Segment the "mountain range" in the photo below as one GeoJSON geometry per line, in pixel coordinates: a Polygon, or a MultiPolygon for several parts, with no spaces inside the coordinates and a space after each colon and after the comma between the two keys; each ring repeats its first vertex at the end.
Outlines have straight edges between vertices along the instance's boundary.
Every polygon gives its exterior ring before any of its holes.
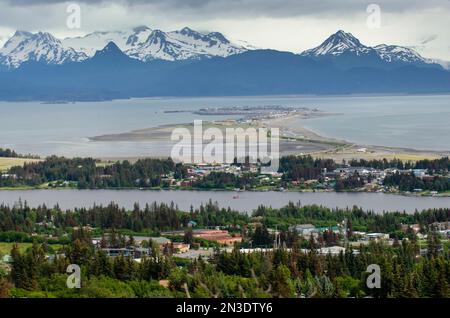
{"type": "Polygon", "coordinates": [[[438,63],[431,59],[424,58],[418,53],[412,49],[405,47],[394,45],[389,45],[383,44],[372,47],[367,46],[363,44],[355,37],[350,33],[340,30],[328,38],[319,46],[301,53],[302,56],[307,56],[319,60],[331,60],[342,67],[369,66],[385,67],[390,68],[406,65],[427,66],[439,67],[438,63]]]}
{"type": "Polygon", "coordinates": [[[232,42],[219,32],[199,32],[186,27],[177,31],[166,32],[142,26],[127,31],[107,32],[95,32],[82,37],[58,39],[48,33],[18,31],[8,40],[0,51],[0,100],[94,100],[119,98],[162,96],[262,95],[285,94],[335,94],[368,93],[445,93],[450,91],[450,72],[432,60],[425,58],[410,48],[393,45],[366,46],[350,33],[339,31],[333,34],[317,47],[297,54],[272,50],[263,50],[232,42]]]}
{"type": "Polygon", "coordinates": [[[241,45],[231,43],[225,36],[217,32],[202,33],[186,27],[178,31],[165,32],[157,29],[153,30],[145,26],[140,26],[127,31],[99,32],[94,32],[82,37],[67,38],[60,40],[49,33],[43,32],[34,33],[23,31],[18,31],[8,40],[0,51],[0,62],[4,67],[15,68],[28,61],[35,61],[50,64],[59,64],[83,61],[93,57],[98,50],[102,50],[109,42],[113,42],[128,56],[142,61],[161,60],[173,61],[178,60],[195,60],[217,56],[223,57],[244,52],[248,49],[241,45]]]}

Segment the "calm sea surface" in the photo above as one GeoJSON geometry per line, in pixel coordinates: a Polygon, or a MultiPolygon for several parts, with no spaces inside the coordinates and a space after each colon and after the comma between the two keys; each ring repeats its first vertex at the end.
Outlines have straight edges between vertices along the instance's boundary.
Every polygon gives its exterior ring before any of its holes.
{"type": "Polygon", "coordinates": [[[324,136],[334,137],[362,144],[429,150],[450,151],[450,95],[430,96],[385,96],[324,98],[317,99],[316,105],[319,109],[329,112],[340,113],[341,115],[310,119],[303,122],[304,126],[324,136]]]}
{"type": "Polygon", "coordinates": [[[61,104],[44,104],[37,102],[20,102],[14,103],[0,102],[0,147],[10,147],[21,153],[31,153],[43,156],[49,155],[109,157],[158,156],[169,154],[170,150],[167,142],[89,142],[88,137],[105,134],[120,133],[167,124],[184,123],[192,123],[194,119],[212,120],[226,118],[219,116],[201,116],[188,113],[164,113],[171,110],[194,110],[205,107],[277,105],[317,108],[321,110],[340,114],[333,116],[304,120],[298,123],[324,135],[364,144],[404,147],[429,150],[450,150],[450,95],[432,96],[380,96],[358,97],[241,97],[139,99],[61,104]]]}
{"type": "Polygon", "coordinates": [[[63,210],[78,207],[88,207],[101,204],[105,205],[113,201],[121,206],[131,209],[136,201],[143,207],[146,203],[159,202],[169,203],[173,202],[185,211],[189,211],[191,205],[195,208],[211,200],[218,203],[220,207],[228,207],[243,212],[249,212],[261,205],[270,206],[277,209],[291,202],[299,202],[303,205],[316,204],[332,208],[338,207],[343,208],[357,206],[380,213],[384,211],[405,211],[409,213],[419,210],[430,208],[450,208],[450,197],[418,197],[394,195],[378,193],[326,193],[322,192],[310,193],[282,192],[247,192],[219,191],[156,191],[123,190],[7,190],[0,192],[0,202],[12,206],[20,200],[25,201],[31,206],[37,206],[44,203],[48,206],[54,206],[57,202],[63,210]]]}

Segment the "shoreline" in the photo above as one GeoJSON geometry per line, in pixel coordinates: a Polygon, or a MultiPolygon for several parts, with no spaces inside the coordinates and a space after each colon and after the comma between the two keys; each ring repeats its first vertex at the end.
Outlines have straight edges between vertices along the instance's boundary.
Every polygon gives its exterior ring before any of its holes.
{"type": "Polygon", "coordinates": [[[1,188],[0,186],[0,191],[3,192],[30,191],[41,190],[46,191],[50,190],[55,191],[115,191],[123,192],[121,191],[158,192],[162,191],[169,192],[178,192],[182,191],[191,192],[212,192],[235,193],[265,193],[269,192],[276,193],[305,193],[310,194],[314,193],[321,194],[327,193],[344,194],[379,194],[405,197],[424,198],[446,198],[450,197],[450,192],[447,192],[435,194],[428,194],[429,191],[423,193],[401,192],[391,192],[369,191],[354,190],[336,191],[316,189],[288,189],[280,190],[275,188],[273,189],[261,189],[239,190],[215,188],[210,189],[194,188],[129,188],[87,188],[83,189],[66,187],[20,187],[16,188],[12,187],[1,188]]]}
{"type": "Polygon", "coordinates": [[[404,212],[413,214],[417,210],[441,209],[449,207],[450,197],[440,197],[436,198],[430,197],[404,196],[385,193],[370,193],[362,192],[358,193],[342,192],[304,192],[306,193],[269,191],[263,192],[249,191],[245,192],[225,191],[201,191],[189,190],[183,191],[163,190],[159,191],[151,190],[147,191],[129,190],[81,190],[59,189],[61,190],[15,191],[0,191],[0,204],[12,206],[21,201],[31,207],[36,207],[44,205],[51,207],[57,204],[64,210],[77,208],[99,206],[108,206],[112,202],[122,207],[132,210],[136,202],[141,206],[155,203],[173,204],[189,212],[191,206],[197,207],[204,206],[209,202],[216,203],[221,207],[230,208],[236,211],[248,213],[258,208],[260,204],[276,208],[280,208],[292,203],[299,203],[303,206],[319,206],[331,208],[352,209],[353,206],[378,213],[395,212],[404,212]]]}
{"type": "MultiPolygon", "coordinates": [[[[307,121],[310,117],[304,114],[293,114],[277,118],[262,118],[254,120],[250,124],[231,119],[226,119],[218,121],[205,122],[204,127],[224,128],[229,127],[252,127],[279,128],[281,137],[280,146],[282,155],[310,155],[316,158],[328,158],[337,161],[356,159],[399,159],[405,161],[416,161],[426,159],[435,159],[450,156],[450,151],[428,150],[419,149],[355,143],[349,140],[327,137],[304,126],[302,120],[307,121]]],[[[172,125],[168,124],[135,130],[117,134],[111,134],[89,137],[89,142],[158,142],[165,141],[174,143],[170,138],[171,131],[176,128],[192,128],[192,123],[172,125]]],[[[98,159],[107,161],[126,160],[134,161],[143,158],[156,158],[167,157],[167,155],[155,155],[151,156],[99,157],[98,159]]],[[[319,113],[318,116],[327,116],[340,115],[334,113],[319,113]]]]}
{"type": "MultiPolygon", "coordinates": [[[[300,122],[302,118],[298,116],[288,116],[287,118],[270,120],[267,121],[267,125],[278,126],[284,125],[284,129],[295,136],[300,136],[313,142],[333,143],[338,146],[334,149],[308,153],[316,158],[329,158],[337,161],[341,160],[362,159],[370,160],[371,159],[399,159],[407,161],[415,161],[425,159],[435,159],[450,156],[450,151],[427,150],[399,147],[394,147],[378,145],[362,144],[342,139],[323,136],[320,133],[307,128],[300,122]],[[294,123],[298,126],[292,127],[294,123]]],[[[302,119],[307,121],[307,118],[302,119]]]]}
{"type": "MultiPolygon", "coordinates": [[[[262,94],[256,95],[216,95],[212,96],[206,95],[185,95],[187,96],[168,95],[137,97],[110,98],[92,99],[57,99],[58,104],[86,103],[95,102],[108,102],[134,100],[150,100],[173,99],[199,99],[222,98],[300,98],[325,98],[354,97],[380,97],[384,96],[388,97],[419,96],[450,96],[450,91],[448,92],[420,92],[416,93],[406,92],[394,92],[390,93],[386,92],[374,93],[345,93],[337,94],[339,93],[331,94],[270,94],[266,95],[262,94]]],[[[55,103],[55,100],[49,99],[45,100],[33,99],[0,99],[0,103],[39,103],[43,104],[50,103],[55,103]]]]}

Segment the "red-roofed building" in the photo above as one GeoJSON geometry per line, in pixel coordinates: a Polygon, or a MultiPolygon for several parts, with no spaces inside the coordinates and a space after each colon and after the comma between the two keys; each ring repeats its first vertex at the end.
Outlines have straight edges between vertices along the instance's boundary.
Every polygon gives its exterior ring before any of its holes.
{"type": "Polygon", "coordinates": [[[232,245],[237,242],[242,242],[242,237],[240,236],[231,236],[227,230],[197,230],[193,232],[193,236],[197,238],[200,238],[211,241],[214,241],[222,245],[232,245]]]}

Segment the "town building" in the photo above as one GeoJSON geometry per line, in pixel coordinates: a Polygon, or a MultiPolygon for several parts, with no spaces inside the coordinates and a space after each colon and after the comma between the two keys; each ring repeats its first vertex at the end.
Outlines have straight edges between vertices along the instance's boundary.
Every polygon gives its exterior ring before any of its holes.
{"type": "Polygon", "coordinates": [[[175,253],[185,253],[189,251],[190,249],[190,244],[180,243],[176,243],[175,241],[172,245],[174,254],[175,253]]]}
{"type": "Polygon", "coordinates": [[[217,230],[196,230],[193,232],[193,236],[197,238],[200,238],[211,241],[214,241],[222,245],[234,245],[234,243],[238,243],[242,242],[242,237],[240,236],[231,236],[227,230],[219,230],[215,229],[217,230]]]}
{"type": "Polygon", "coordinates": [[[313,232],[317,232],[317,231],[314,225],[310,224],[297,224],[299,225],[290,226],[289,229],[291,231],[295,231],[299,234],[303,236],[307,236],[312,234],[313,232]]]}

